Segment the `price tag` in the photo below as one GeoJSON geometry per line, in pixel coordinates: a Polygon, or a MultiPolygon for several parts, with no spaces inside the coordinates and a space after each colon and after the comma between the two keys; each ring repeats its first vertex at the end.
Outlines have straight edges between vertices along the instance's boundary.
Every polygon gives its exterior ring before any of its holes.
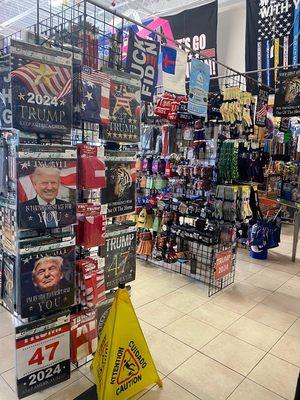
{"type": "Polygon", "coordinates": [[[70,378],[70,319],[69,315],[60,316],[62,315],[41,320],[21,326],[16,328],[16,366],[17,388],[19,398],[25,397],[59,383],[70,378]]]}

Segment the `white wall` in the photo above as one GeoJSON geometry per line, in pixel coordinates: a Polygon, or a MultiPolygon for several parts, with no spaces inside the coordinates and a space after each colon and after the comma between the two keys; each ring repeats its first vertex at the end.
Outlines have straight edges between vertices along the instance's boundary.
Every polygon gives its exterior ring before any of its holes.
{"type": "Polygon", "coordinates": [[[218,56],[218,60],[224,63],[224,64],[241,72],[245,72],[245,41],[246,19],[246,0],[229,0],[225,1],[219,0],[218,29],[218,41],[217,46],[218,56]]]}

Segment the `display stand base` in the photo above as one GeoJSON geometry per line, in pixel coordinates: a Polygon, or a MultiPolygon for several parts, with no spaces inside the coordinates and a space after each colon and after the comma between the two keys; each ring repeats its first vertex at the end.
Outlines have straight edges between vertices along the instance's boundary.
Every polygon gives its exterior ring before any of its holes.
{"type": "Polygon", "coordinates": [[[96,385],[94,385],[86,391],[74,399],[75,400],[97,400],[97,394],[96,385]]]}

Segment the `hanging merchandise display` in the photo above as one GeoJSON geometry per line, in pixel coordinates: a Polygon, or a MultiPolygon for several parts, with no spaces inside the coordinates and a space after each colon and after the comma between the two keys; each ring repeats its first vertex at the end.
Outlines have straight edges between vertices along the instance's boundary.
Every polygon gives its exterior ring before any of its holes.
{"type": "Polygon", "coordinates": [[[138,75],[141,81],[141,100],[147,102],[152,102],[153,100],[157,84],[158,76],[158,63],[160,47],[160,43],[155,41],[139,37],[131,27],[129,31],[127,58],[126,63],[126,71],[134,75],[138,75]]]}
{"type": "Polygon", "coordinates": [[[74,224],[76,221],[76,188],[77,166],[77,156],[75,147],[63,148],[53,148],[38,146],[24,146],[18,146],[16,166],[17,172],[18,214],[18,224],[21,229],[31,228],[36,229],[55,228],[74,224]]]}
{"type": "Polygon", "coordinates": [[[116,151],[108,151],[105,153],[106,175],[107,187],[101,191],[101,200],[102,204],[107,204],[107,217],[113,217],[133,213],[135,210],[135,184],[136,180],[135,161],[134,153],[127,152],[122,152],[122,154],[116,151]]]}
{"type": "Polygon", "coordinates": [[[287,117],[300,116],[300,102],[299,98],[300,92],[300,68],[291,68],[293,69],[279,71],[278,76],[278,80],[275,95],[274,116],[287,117]]]}
{"type": "Polygon", "coordinates": [[[16,367],[17,391],[19,398],[23,398],[39,391],[46,389],[69,379],[70,377],[70,317],[69,313],[62,313],[46,318],[40,319],[36,321],[16,327],[16,367]]]}
{"type": "Polygon", "coordinates": [[[117,142],[134,143],[139,142],[140,138],[140,81],[131,75],[114,71],[112,75],[110,72],[110,92],[108,125],[103,125],[103,138],[108,141],[117,142]]]}
{"type": "Polygon", "coordinates": [[[129,226],[126,228],[117,225],[115,226],[111,226],[107,231],[105,245],[101,249],[101,256],[106,259],[104,271],[105,277],[105,284],[106,290],[113,289],[120,283],[124,284],[132,281],[135,279],[136,269],[136,259],[135,255],[136,251],[136,231],[135,226],[129,226]]]}
{"type": "Polygon", "coordinates": [[[59,51],[48,48],[17,41],[12,41],[10,49],[11,51],[11,79],[13,127],[28,132],[33,132],[51,134],[67,134],[71,128],[72,116],[72,54],[59,51]]]}
{"type": "Polygon", "coordinates": [[[162,54],[162,60],[163,82],[163,87],[165,91],[173,93],[180,95],[186,95],[186,84],[185,82],[186,78],[186,74],[187,54],[186,52],[177,48],[166,46],[161,46],[162,54]]]}
{"type": "Polygon", "coordinates": [[[210,69],[208,65],[201,61],[193,58],[191,62],[191,67],[189,87],[188,104],[188,112],[195,115],[202,117],[207,117],[208,94],[210,78],[210,69]]]}
{"type": "Polygon", "coordinates": [[[275,87],[275,83],[280,70],[277,67],[292,65],[296,65],[300,62],[299,55],[299,31],[298,27],[299,17],[299,9],[300,5],[298,1],[289,0],[273,2],[268,0],[264,1],[258,0],[247,0],[247,5],[246,48],[246,71],[259,71],[249,75],[262,83],[271,87],[275,87]]]}
{"type": "Polygon", "coordinates": [[[71,362],[75,364],[87,357],[95,352],[97,348],[98,338],[97,319],[95,310],[86,310],[72,315],[71,318],[70,335],[71,333],[71,362]]]}
{"type": "Polygon", "coordinates": [[[263,88],[265,87],[259,87],[258,94],[257,104],[255,118],[255,125],[261,127],[265,127],[266,125],[267,110],[269,95],[269,91],[265,89],[263,88]]]}
{"type": "Polygon", "coordinates": [[[18,312],[22,318],[36,317],[71,306],[74,302],[74,281],[75,249],[75,238],[61,238],[61,242],[54,238],[51,244],[51,239],[47,238],[35,240],[24,240],[21,244],[19,257],[19,266],[17,270],[16,280],[17,292],[16,307],[18,312]]]}

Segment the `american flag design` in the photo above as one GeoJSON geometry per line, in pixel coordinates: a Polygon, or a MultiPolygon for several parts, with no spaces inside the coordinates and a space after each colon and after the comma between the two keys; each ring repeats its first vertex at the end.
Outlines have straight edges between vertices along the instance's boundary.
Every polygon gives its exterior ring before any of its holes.
{"type": "Polygon", "coordinates": [[[295,0],[247,0],[247,23],[246,58],[246,68],[248,71],[253,70],[259,70],[257,74],[253,74],[260,82],[272,87],[275,86],[280,66],[286,66],[299,63],[299,25],[300,3],[295,0]]]}
{"type": "Polygon", "coordinates": [[[110,85],[109,112],[109,124],[103,128],[104,139],[113,142],[133,142],[131,143],[139,142],[140,136],[140,115],[141,111],[140,106],[140,81],[127,74],[127,77],[111,76],[110,85]]]}
{"type": "Polygon", "coordinates": [[[259,88],[258,96],[256,112],[255,119],[255,125],[262,127],[266,127],[266,121],[268,106],[269,91],[265,89],[262,87],[259,88]]]}
{"type": "Polygon", "coordinates": [[[19,79],[24,82],[28,90],[33,93],[43,96],[48,96],[51,98],[56,97],[60,99],[70,93],[72,87],[71,72],[70,68],[59,66],[34,62],[30,62],[22,66],[22,58],[19,63],[19,67],[11,72],[11,76],[19,79]]]}
{"type": "Polygon", "coordinates": [[[95,70],[87,66],[83,66],[81,70],[81,93],[79,101],[75,106],[75,112],[80,112],[81,118],[84,121],[99,123],[106,125],[109,123],[110,90],[110,85],[111,81],[109,75],[103,72],[95,70]]]}
{"type": "Polygon", "coordinates": [[[70,134],[72,119],[72,97],[73,93],[72,70],[70,56],[69,54],[50,49],[43,49],[27,43],[20,43],[17,47],[12,47],[11,60],[11,78],[13,127],[25,132],[44,133],[48,135],[52,133],[64,135],[70,134]]]}

